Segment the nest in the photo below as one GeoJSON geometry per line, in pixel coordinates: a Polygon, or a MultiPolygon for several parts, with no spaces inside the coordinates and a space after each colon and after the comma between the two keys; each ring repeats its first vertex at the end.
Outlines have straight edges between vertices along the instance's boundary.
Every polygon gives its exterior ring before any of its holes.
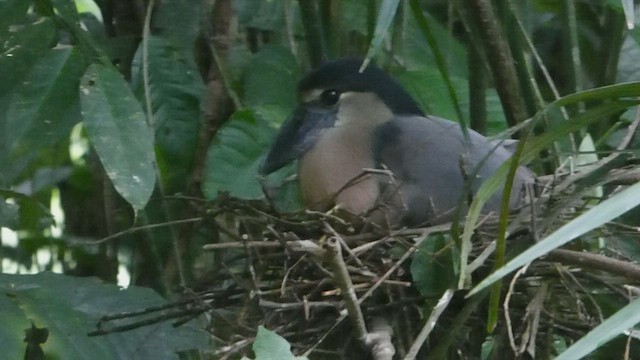
{"type": "MultiPolygon", "coordinates": [[[[584,254],[569,250],[559,250],[515,275],[503,284],[503,304],[495,336],[486,337],[486,295],[464,300],[465,290],[440,294],[426,294],[416,288],[409,263],[423,250],[421,243],[434,240],[434,234],[446,234],[445,245],[427,256],[438,261],[437,252],[448,252],[449,256],[440,257],[443,266],[451,266],[451,250],[460,248],[448,234],[451,224],[417,229],[379,229],[359,219],[346,220],[334,213],[302,212],[286,215],[276,214],[264,203],[224,199],[215,205],[216,225],[222,236],[217,242],[204,246],[205,251],[214,251],[220,272],[210,277],[212,287],[204,293],[213,297],[212,331],[221,343],[214,358],[234,358],[248,354],[258,325],[263,325],[289,340],[295,354],[313,354],[312,358],[341,359],[383,359],[385,351],[391,350],[403,356],[412,352],[421,333],[427,332],[429,341],[419,343],[420,358],[428,354],[435,359],[447,358],[451,353],[480,354],[480,349],[488,340],[517,356],[554,352],[549,346],[549,339],[562,339],[568,343],[581,337],[606,318],[593,295],[593,288],[626,303],[630,295],[623,289],[628,277],[621,273],[589,272],[559,263],[579,265],[584,254]],[[435,316],[432,327],[425,330],[425,319],[435,316]]],[[[584,201],[567,187],[563,194],[556,192],[551,197],[548,185],[537,201],[511,219],[509,245],[514,253],[575,217],[584,201]]],[[[491,269],[497,229],[496,220],[485,218],[475,232],[473,247],[467,263],[475,268],[472,277],[483,278],[491,269]]],[[[593,253],[595,263],[605,259],[633,267],[626,259],[617,260],[593,253]]],[[[447,277],[443,274],[431,274],[431,282],[447,277]]]]}
{"type": "MultiPolygon", "coordinates": [[[[262,325],[287,339],[296,355],[309,354],[312,359],[390,359],[393,353],[404,357],[408,354],[422,358],[444,359],[452,357],[477,358],[487,343],[498,353],[547,358],[558,351],[553,346],[560,340],[567,344],[580,338],[610,315],[601,309],[599,298],[604,296],[625,305],[631,297],[625,287],[630,278],[640,283],[640,268],[612,250],[607,254],[588,254],[570,250],[558,250],[503,281],[501,306],[496,329],[487,336],[487,292],[465,299],[467,290],[445,290],[457,287],[457,273],[451,283],[447,270],[459,269],[460,246],[449,232],[451,224],[412,229],[384,229],[368,224],[362,219],[348,219],[333,210],[326,213],[307,211],[290,214],[278,214],[266,202],[244,201],[223,196],[209,206],[208,226],[216,228],[219,237],[204,246],[209,263],[203,263],[199,285],[182,300],[161,309],[163,319],[178,318],[180,323],[202,314],[217,345],[211,356],[215,359],[235,359],[251,355],[251,348],[258,326],[262,325]],[[410,264],[420,256],[426,256],[446,270],[416,280],[410,264]],[[419,283],[427,281],[444,283],[441,293],[428,294],[419,283]],[[438,248],[422,246],[433,241],[441,241],[438,248]],[[609,268],[601,264],[614,262],[609,268]]],[[[579,214],[585,203],[574,185],[556,191],[567,179],[550,177],[535,201],[513,216],[510,222],[507,255],[517,253],[579,214]]],[[[495,220],[487,218],[476,228],[467,264],[472,271],[466,281],[467,287],[487,275],[493,267],[493,252],[498,226],[495,220]]],[[[609,174],[608,182],[639,172],[635,167],[609,174]]],[[[610,224],[600,229],[596,236],[625,230],[623,225],[610,224]]],[[[637,229],[627,228],[630,235],[637,236],[637,229]]]]}

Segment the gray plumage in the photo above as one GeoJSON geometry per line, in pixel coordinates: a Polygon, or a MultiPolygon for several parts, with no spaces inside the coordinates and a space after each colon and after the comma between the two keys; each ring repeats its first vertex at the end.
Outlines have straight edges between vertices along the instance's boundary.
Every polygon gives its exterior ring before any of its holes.
{"type": "MultiPolygon", "coordinates": [[[[383,192],[383,201],[388,201],[399,193],[402,203],[395,202],[396,206],[407,206],[402,212],[402,222],[413,225],[427,220],[433,224],[451,220],[457,206],[466,206],[468,194],[475,194],[483,182],[491,176],[512,154],[502,146],[489,143],[485,137],[470,129],[466,141],[459,124],[432,116],[397,116],[377,128],[377,143],[374,151],[379,165],[386,167],[393,173],[397,184],[387,183],[383,192]],[[470,183],[465,187],[465,180],[470,183]]],[[[509,205],[513,208],[522,204],[524,185],[533,182],[533,173],[521,166],[517,171],[509,205]]],[[[502,188],[486,203],[484,212],[495,212],[500,211],[502,188]]]]}
{"type": "MultiPolygon", "coordinates": [[[[512,155],[505,147],[493,145],[483,136],[469,129],[466,139],[458,124],[432,116],[426,116],[407,92],[397,83],[378,68],[371,66],[359,73],[360,59],[344,59],[328,63],[313,71],[300,82],[298,90],[301,104],[283,125],[275,142],[261,166],[261,174],[268,174],[294,160],[299,159],[298,173],[303,197],[309,207],[324,210],[336,204],[353,213],[368,215],[377,222],[400,223],[409,225],[441,223],[452,219],[459,205],[464,212],[468,197],[476,193],[483,181],[490,177],[512,155]],[[370,175],[352,183],[367,168],[389,169],[394,176],[370,175]]],[[[510,200],[511,208],[521,205],[524,184],[533,182],[533,174],[522,166],[517,172],[510,200]]],[[[484,207],[486,213],[500,210],[501,191],[497,191],[484,207]]]]}

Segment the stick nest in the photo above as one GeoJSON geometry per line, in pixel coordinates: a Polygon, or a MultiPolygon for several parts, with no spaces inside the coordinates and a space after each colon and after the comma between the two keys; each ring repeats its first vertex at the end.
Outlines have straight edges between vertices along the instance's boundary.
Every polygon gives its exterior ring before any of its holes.
{"type": "MultiPolygon", "coordinates": [[[[468,289],[491,272],[498,224],[493,218],[482,218],[473,235],[473,247],[466,261],[470,273],[462,285],[458,286],[461,257],[459,238],[450,235],[451,224],[422,228],[384,229],[335,211],[325,213],[306,211],[279,215],[265,202],[240,200],[222,196],[209,206],[205,226],[214,228],[219,236],[204,247],[205,253],[199,264],[200,275],[198,283],[183,299],[157,311],[174,313],[178,325],[200,315],[207,319],[207,327],[217,345],[210,356],[215,359],[235,359],[252,355],[251,348],[258,326],[262,325],[286,338],[296,355],[308,354],[312,359],[383,359],[402,358],[420,348],[419,358],[445,359],[459,353],[475,359],[488,344],[497,353],[546,357],[556,354],[558,343],[568,344],[580,338],[610,315],[602,304],[617,304],[618,309],[633,298],[631,291],[640,283],[640,269],[615,246],[621,238],[638,240],[638,229],[617,223],[608,224],[581,237],[574,249],[557,250],[503,280],[497,328],[487,335],[487,292],[465,299],[468,289]],[[599,250],[596,246],[602,238],[608,238],[608,248],[599,250]],[[420,272],[411,262],[427,264],[429,271],[420,272]],[[447,288],[455,289],[447,299],[441,295],[447,288]],[[584,248],[594,249],[584,260],[584,248]]],[[[588,188],[567,181],[568,177],[548,177],[541,180],[539,197],[510,219],[507,256],[513,256],[593,206],[583,195],[588,188]]],[[[601,178],[603,183],[613,183],[625,177],[637,176],[638,167],[616,170],[601,178]]]]}

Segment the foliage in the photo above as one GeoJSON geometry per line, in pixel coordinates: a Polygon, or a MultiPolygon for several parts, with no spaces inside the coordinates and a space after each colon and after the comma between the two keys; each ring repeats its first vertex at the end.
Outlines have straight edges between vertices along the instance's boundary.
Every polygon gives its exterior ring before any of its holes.
{"type": "MultiPolygon", "coordinates": [[[[0,311],[3,321],[0,337],[4,357],[11,359],[23,358],[25,346],[22,340],[25,330],[31,326],[48,331],[48,339],[42,343],[42,350],[50,358],[85,359],[88,353],[97,359],[122,359],[141,358],[178,359],[177,352],[204,347],[207,343],[206,333],[191,323],[175,330],[169,323],[157,323],[145,328],[140,328],[123,333],[113,333],[102,336],[87,336],[90,332],[95,331],[96,324],[104,314],[121,313],[159,306],[166,302],[150,289],[135,287],[122,290],[113,285],[105,284],[94,278],[74,278],[46,272],[33,275],[0,275],[1,302],[0,311]]],[[[126,324],[116,322],[113,326],[121,326],[126,324]]]]}
{"type": "MultiPolygon", "coordinates": [[[[268,360],[272,359],[274,360],[278,359],[287,360],[304,360],[308,358],[304,357],[296,357],[291,353],[290,346],[286,341],[286,340],[279,336],[275,333],[266,329],[262,326],[260,326],[257,332],[256,339],[253,345],[253,350],[256,355],[255,360],[268,360]]],[[[250,360],[243,356],[243,360],[250,360]]]]}
{"type": "Polygon", "coordinates": [[[137,210],[143,209],[147,203],[155,184],[152,133],[145,123],[142,109],[117,71],[109,67],[97,65],[91,65],[83,77],[80,86],[80,93],[81,107],[84,114],[83,124],[88,136],[116,190],[137,210]]]}
{"type": "MultiPolygon", "coordinates": [[[[533,355],[608,358],[638,349],[637,300],[624,292],[636,290],[640,279],[621,270],[635,269],[640,259],[638,240],[638,121],[640,30],[633,27],[638,6],[629,1],[420,1],[154,0],[0,0],[0,214],[2,271],[37,275],[0,275],[3,296],[0,314],[7,324],[0,332],[0,346],[12,359],[24,355],[23,330],[30,329],[29,346],[60,357],[74,358],[73,348],[110,358],[148,358],[196,347],[200,358],[220,357],[224,348],[245,356],[252,338],[255,359],[293,357],[287,342],[259,325],[265,324],[283,335],[286,329],[333,329],[334,316],[302,318],[265,310],[260,300],[275,301],[270,290],[293,302],[324,294],[332,280],[306,257],[298,258],[287,251],[259,250],[248,245],[269,240],[282,246],[293,238],[321,240],[338,235],[372,240],[363,245],[373,252],[349,255],[351,276],[383,276],[389,263],[398,265],[391,281],[413,284],[406,292],[385,285],[361,307],[375,312],[381,300],[415,295],[414,307],[430,311],[445,290],[452,288],[487,294],[483,289],[494,283],[486,320],[483,301],[477,296],[462,300],[456,316],[445,312],[439,326],[459,330],[476,326],[475,338],[433,332],[428,347],[431,354],[478,356],[482,347],[489,358],[501,352],[533,355]],[[263,180],[256,171],[279,126],[296,106],[296,82],[304,72],[325,60],[344,56],[364,56],[395,76],[427,113],[451,119],[499,138],[512,136],[521,139],[514,157],[477,193],[465,223],[453,225],[452,231],[394,232],[374,241],[359,229],[358,219],[338,220],[331,214],[303,213],[292,165],[263,180]],[[172,328],[165,323],[97,337],[86,337],[102,315],[163,305],[157,293],[137,286],[149,287],[167,298],[207,298],[185,310],[179,300],[168,305],[203,320],[221,343],[211,347],[192,326],[172,328]],[[519,161],[541,174],[539,200],[518,219],[485,230],[479,210],[519,161]],[[559,247],[613,261],[617,266],[599,268],[559,257],[559,247]],[[532,230],[536,244],[507,243],[508,236],[520,226],[532,230]],[[128,275],[126,291],[78,276],[96,276],[112,284],[128,275]],[[285,291],[288,283],[318,284],[311,293],[285,291]],[[211,254],[202,252],[203,244],[235,244],[211,254]],[[225,333],[232,318],[247,324],[225,333]],[[503,320],[510,314],[521,319],[520,328],[503,320]],[[410,268],[399,266],[413,252],[410,268]],[[530,277],[518,269],[530,263],[530,277]]],[[[403,325],[396,342],[411,345],[427,314],[403,325]]],[[[294,354],[312,343],[312,336],[291,335],[294,354]]],[[[339,330],[329,337],[330,344],[353,351],[339,330]]]]}

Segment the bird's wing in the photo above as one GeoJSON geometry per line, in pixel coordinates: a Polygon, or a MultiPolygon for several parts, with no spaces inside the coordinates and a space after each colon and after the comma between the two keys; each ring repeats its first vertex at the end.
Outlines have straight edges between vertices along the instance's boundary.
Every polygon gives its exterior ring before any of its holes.
{"type": "MultiPolygon", "coordinates": [[[[441,222],[450,220],[458,204],[465,204],[470,195],[475,193],[483,181],[492,175],[502,163],[510,157],[511,153],[501,146],[491,145],[485,137],[469,129],[467,140],[463,135],[459,125],[436,117],[397,116],[376,129],[374,153],[377,164],[392,171],[395,177],[395,182],[386,183],[383,197],[386,201],[392,199],[397,203],[399,199],[406,208],[404,223],[412,224],[428,222],[441,222]]],[[[499,209],[500,200],[499,196],[494,196],[485,207],[486,212],[499,209]]],[[[524,169],[518,176],[523,180],[528,176],[524,169]]]]}

